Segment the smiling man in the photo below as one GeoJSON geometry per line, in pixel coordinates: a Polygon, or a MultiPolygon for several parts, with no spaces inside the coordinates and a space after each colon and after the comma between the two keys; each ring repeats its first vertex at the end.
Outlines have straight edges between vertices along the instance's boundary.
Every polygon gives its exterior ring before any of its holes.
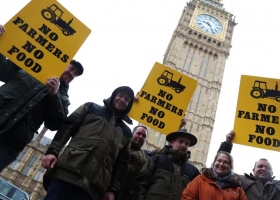
{"type": "Polygon", "coordinates": [[[165,155],[155,155],[148,159],[135,179],[133,190],[133,200],[148,200],[152,199],[163,200],[180,200],[183,191],[189,182],[193,180],[199,173],[198,169],[191,164],[187,162],[187,153],[188,147],[194,146],[197,142],[197,138],[185,129],[180,129],[176,132],[171,133],[165,138],[170,144],[173,147],[167,151],[165,155]]]}
{"type": "MultiPolygon", "coordinates": [[[[32,139],[34,134],[44,122],[45,127],[51,130],[57,130],[62,122],[66,119],[68,112],[68,107],[70,104],[68,96],[69,83],[76,77],[82,75],[83,71],[83,67],[79,62],[72,60],[63,73],[60,78],[54,77],[50,77],[46,82],[46,86],[13,63],[0,53],[0,81],[6,83],[0,87],[0,156],[1,160],[0,165],[0,172],[12,162],[16,159],[17,156],[32,139]]],[[[4,27],[0,25],[0,36],[5,33],[4,27]]]]}
{"type": "Polygon", "coordinates": [[[120,190],[120,178],[126,175],[129,158],[130,139],[133,137],[130,129],[124,122],[132,124],[132,120],[129,119],[127,115],[132,107],[134,97],[134,93],[130,87],[119,87],[112,93],[111,97],[104,101],[104,106],[98,105],[92,102],[86,103],[73,112],[66,120],[56,134],[42,162],[42,166],[48,170],[45,174],[43,184],[48,193],[44,200],[75,200],[79,199],[88,200],[94,199],[95,200],[102,199],[106,191],[108,192],[104,199],[109,200],[114,198],[120,190]],[[64,150],[62,154],[59,156],[60,151],[71,137],[69,144],[64,150]]]}
{"type": "MultiPolygon", "coordinates": [[[[141,125],[138,126],[134,127],[133,132],[132,143],[131,141],[130,158],[127,173],[125,177],[121,177],[124,179],[123,180],[122,186],[120,192],[117,197],[117,199],[122,200],[131,200],[132,198],[132,187],[134,180],[136,176],[139,172],[144,164],[150,156],[150,152],[146,150],[141,149],[145,142],[147,137],[148,131],[146,127],[141,125]]],[[[107,195],[109,195],[108,192],[107,195]]],[[[113,195],[112,193],[111,196],[113,195]]]]}
{"type": "MultiPolygon", "coordinates": [[[[249,200],[279,200],[280,198],[280,181],[276,180],[274,180],[272,167],[268,160],[264,158],[260,158],[257,162],[256,161],[252,171],[253,173],[254,174],[250,173],[251,174],[244,173],[244,175],[238,175],[241,180],[243,190],[244,190],[248,199],[249,200]]],[[[222,143],[218,151],[225,151],[230,153],[232,149],[232,140],[234,139],[235,133],[236,132],[232,131],[230,133],[226,135],[226,141],[222,143]]]]}

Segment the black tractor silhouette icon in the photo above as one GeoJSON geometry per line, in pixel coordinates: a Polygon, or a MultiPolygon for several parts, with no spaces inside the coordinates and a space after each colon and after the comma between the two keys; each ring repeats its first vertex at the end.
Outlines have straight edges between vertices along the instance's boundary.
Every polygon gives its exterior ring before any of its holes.
{"type": "Polygon", "coordinates": [[[177,81],[179,82],[173,81],[173,73],[172,73],[167,70],[165,70],[162,74],[157,80],[158,84],[164,86],[172,88],[177,93],[179,93],[183,91],[186,87],[184,85],[180,84],[182,77],[181,75],[180,79],[177,81]]]}
{"type": "Polygon", "coordinates": [[[253,89],[251,90],[250,95],[254,98],[258,99],[259,98],[270,98],[276,100],[278,102],[280,102],[280,91],[278,91],[278,84],[276,81],[275,89],[267,89],[267,82],[263,82],[263,81],[256,80],[254,83],[253,89]]]}
{"type": "Polygon", "coordinates": [[[65,36],[73,35],[73,34],[77,32],[70,26],[71,22],[72,24],[73,18],[67,23],[61,18],[63,13],[63,11],[55,4],[54,4],[49,7],[46,8],[48,9],[43,9],[41,12],[42,15],[44,19],[45,19],[56,25],[62,32],[65,36]]]}

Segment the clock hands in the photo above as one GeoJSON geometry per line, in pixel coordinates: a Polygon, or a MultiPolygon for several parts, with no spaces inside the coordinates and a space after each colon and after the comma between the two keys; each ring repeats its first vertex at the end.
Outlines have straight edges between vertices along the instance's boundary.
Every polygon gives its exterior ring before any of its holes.
{"type": "Polygon", "coordinates": [[[196,23],[198,27],[199,28],[207,33],[212,34],[216,34],[221,33],[221,32],[223,29],[222,25],[219,20],[218,20],[210,15],[205,14],[201,14],[197,16],[196,17],[196,23]]]}
{"type": "Polygon", "coordinates": [[[215,33],[211,25],[208,21],[203,21],[203,23],[206,23],[210,28],[213,34],[215,33]]]}

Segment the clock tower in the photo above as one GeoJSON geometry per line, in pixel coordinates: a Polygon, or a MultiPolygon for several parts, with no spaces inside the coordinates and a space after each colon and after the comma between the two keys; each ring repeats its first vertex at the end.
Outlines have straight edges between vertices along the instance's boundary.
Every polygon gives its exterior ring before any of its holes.
{"type": "MultiPolygon", "coordinates": [[[[188,76],[198,80],[198,85],[189,105],[185,115],[186,123],[185,128],[198,138],[198,142],[194,147],[188,148],[191,152],[191,157],[190,161],[199,168],[205,165],[214,124],[217,107],[222,84],[225,65],[230,52],[233,30],[236,24],[233,15],[225,10],[221,0],[190,0],[184,10],[165,53],[163,63],[164,64],[188,76]]],[[[147,142],[143,148],[148,149],[160,148],[167,144],[164,135],[151,129],[149,131],[147,142]]]]}

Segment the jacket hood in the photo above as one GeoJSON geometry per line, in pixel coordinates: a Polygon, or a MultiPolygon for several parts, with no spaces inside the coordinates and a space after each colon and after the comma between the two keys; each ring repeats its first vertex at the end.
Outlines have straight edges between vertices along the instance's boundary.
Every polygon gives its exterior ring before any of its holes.
{"type": "Polygon", "coordinates": [[[222,188],[228,187],[232,187],[241,186],[241,181],[239,177],[234,173],[232,171],[226,176],[222,178],[220,178],[213,172],[212,168],[202,168],[202,174],[208,178],[213,180],[222,188]]]}
{"type": "Polygon", "coordinates": [[[125,117],[130,111],[132,107],[134,100],[134,93],[132,89],[130,87],[126,86],[121,86],[123,87],[119,87],[114,90],[111,96],[107,99],[105,101],[110,107],[113,111],[114,110],[116,116],[121,116],[125,117]],[[128,92],[130,99],[131,99],[127,107],[124,111],[116,111],[114,108],[113,102],[117,94],[118,93],[122,91],[124,91],[124,90],[128,92]]]}

